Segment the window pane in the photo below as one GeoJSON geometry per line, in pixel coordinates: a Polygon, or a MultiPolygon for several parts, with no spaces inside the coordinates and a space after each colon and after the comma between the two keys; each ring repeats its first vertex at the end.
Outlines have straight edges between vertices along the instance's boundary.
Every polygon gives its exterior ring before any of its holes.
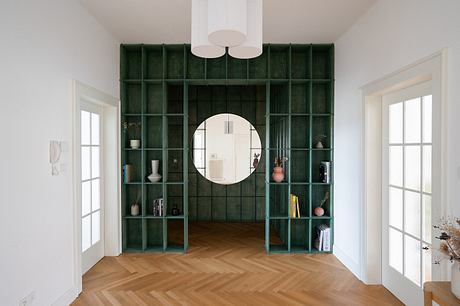
{"type": "Polygon", "coordinates": [[[420,190],[420,174],[421,176],[420,169],[421,166],[420,161],[420,146],[408,146],[404,148],[405,150],[405,163],[404,167],[405,183],[405,187],[411,189],[420,190]]]}
{"type": "Polygon", "coordinates": [[[420,97],[415,99],[409,100],[405,102],[404,124],[405,130],[405,143],[419,143],[421,140],[421,108],[420,97]]]}
{"type": "Polygon", "coordinates": [[[204,162],[204,155],[205,151],[203,150],[194,150],[194,163],[197,168],[203,168],[205,167],[204,162]]]}
{"type": "Polygon", "coordinates": [[[389,198],[389,224],[401,230],[402,230],[403,208],[403,193],[401,189],[390,187],[389,198]]]}
{"type": "Polygon", "coordinates": [[[89,145],[90,143],[90,113],[85,111],[81,111],[81,144],[84,145],[89,145]]]}
{"type": "Polygon", "coordinates": [[[86,251],[91,245],[91,215],[89,215],[82,219],[82,252],[86,251]]]}
{"type": "Polygon", "coordinates": [[[432,97],[433,96],[430,95],[423,97],[423,142],[427,143],[431,143],[432,139],[432,97]]]}
{"type": "Polygon", "coordinates": [[[88,182],[83,182],[81,188],[82,188],[81,193],[82,212],[82,216],[86,215],[86,214],[90,213],[91,207],[91,182],[87,181],[88,182]]]}
{"type": "Polygon", "coordinates": [[[99,145],[99,123],[100,117],[98,114],[92,113],[91,116],[91,144],[94,145],[99,145]]]}
{"type": "Polygon", "coordinates": [[[428,247],[430,246],[425,244],[423,245],[424,249],[421,251],[423,252],[422,256],[423,264],[423,282],[430,281],[432,280],[432,264],[433,266],[432,260],[432,256],[431,247],[428,247]]]}
{"type": "Polygon", "coordinates": [[[405,196],[404,211],[405,231],[408,233],[419,238],[420,238],[420,213],[421,215],[420,208],[421,205],[420,200],[420,194],[415,192],[407,191],[404,192],[405,196]]]}
{"type": "Polygon", "coordinates": [[[81,150],[81,170],[82,180],[86,180],[90,179],[90,166],[91,168],[90,159],[90,148],[88,147],[82,147],[81,150]]]}
{"type": "Polygon", "coordinates": [[[92,198],[92,211],[94,211],[100,209],[100,180],[98,179],[96,179],[91,181],[92,187],[92,194],[91,192],[92,198]]]}
{"type": "Polygon", "coordinates": [[[402,143],[403,137],[403,103],[401,102],[399,103],[393,104],[389,106],[389,142],[390,144],[399,143],[397,144],[402,143]]]}
{"type": "Polygon", "coordinates": [[[403,256],[402,237],[402,233],[392,228],[389,228],[389,265],[401,273],[403,272],[402,266],[403,264],[403,256]]]}
{"type": "Polygon", "coordinates": [[[196,130],[194,136],[194,142],[193,147],[197,149],[205,148],[204,137],[204,130],[196,130]]]}
{"type": "Polygon", "coordinates": [[[431,222],[431,196],[425,195],[423,195],[422,210],[423,233],[423,240],[431,244],[431,233],[432,229],[431,222]]]}
{"type": "Polygon", "coordinates": [[[100,211],[98,211],[92,214],[92,246],[100,240],[100,211]]]}
{"type": "Polygon", "coordinates": [[[91,172],[92,178],[96,178],[100,176],[100,164],[99,147],[92,147],[91,150],[92,154],[91,165],[92,167],[91,172]]]}
{"type": "Polygon", "coordinates": [[[389,149],[389,184],[391,185],[403,187],[403,160],[402,147],[400,146],[390,146],[389,149]]]}
{"type": "Polygon", "coordinates": [[[424,192],[431,193],[432,183],[432,149],[431,145],[425,145],[427,146],[423,146],[423,190],[424,192]]]}
{"type": "Polygon", "coordinates": [[[259,136],[256,130],[251,130],[251,140],[252,144],[251,147],[254,148],[261,148],[261,141],[259,136]]]}
{"type": "Polygon", "coordinates": [[[420,242],[412,237],[405,235],[405,248],[404,252],[405,256],[404,262],[405,266],[405,276],[416,284],[420,285],[420,242]]]}

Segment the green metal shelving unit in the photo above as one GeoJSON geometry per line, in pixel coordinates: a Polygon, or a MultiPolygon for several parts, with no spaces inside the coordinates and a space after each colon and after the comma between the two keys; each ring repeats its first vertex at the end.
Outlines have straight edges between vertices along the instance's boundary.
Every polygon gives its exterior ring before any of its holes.
{"type": "Polygon", "coordinates": [[[132,164],[135,170],[133,181],[122,185],[123,251],[146,252],[186,252],[188,248],[188,220],[265,221],[266,251],[270,253],[282,252],[319,252],[314,249],[315,226],[324,223],[333,228],[333,184],[319,183],[319,164],[322,160],[333,161],[333,124],[334,52],[333,45],[290,44],[264,45],[263,55],[251,60],[235,59],[227,55],[216,59],[201,59],[191,54],[189,45],[139,45],[121,45],[120,58],[121,122],[141,122],[141,149],[130,149],[129,140],[136,137],[134,130],[122,131],[122,164],[132,164]],[[261,135],[263,151],[258,168],[249,178],[239,184],[223,187],[203,182],[190,159],[189,146],[195,127],[207,116],[224,111],[238,114],[249,120],[261,135]],[[285,181],[276,184],[270,179],[275,156],[284,156],[289,159],[285,166],[285,181]],[[209,111],[198,111],[196,104],[203,103],[194,95],[201,89],[212,98],[224,97],[226,105],[209,106],[209,111]],[[159,183],[150,183],[147,178],[150,173],[150,162],[153,158],[161,160],[160,173],[163,177],[159,183]],[[300,197],[301,218],[291,218],[289,212],[289,196],[292,192],[300,197]],[[153,217],[151,210],[153,198],[164,198],[167,214],[162,217],[153,217]],[[325,206],[326,216],[316,218],[312,212],[327,191],[331,194],[330,199],[325,206]],[[141,204],[141,216],[130,216],[129,207],[138,197],[141,204]],[[317,135],[327,135],[324,149],[316,149],[313,142],[317,135]],[[260,92],[265,93],[265,103],[258,101],[249,107],[246,95],[260,98],[260,92]],[[181,211],[181,216],[173,216],[169,213],[175,204],[181,211]],[[225,217],[215,219],[213,215],[222,213],[225,204],[225,217]],[[199,195],[200,190],[209,189],[209,194],[199,195]],[[234,94],[240,90],[238,102],[234,94]],[[207,215],[199,215],[199,208],[207,215]],[[252,205],[250,210],[245,205],[252,205]]]}

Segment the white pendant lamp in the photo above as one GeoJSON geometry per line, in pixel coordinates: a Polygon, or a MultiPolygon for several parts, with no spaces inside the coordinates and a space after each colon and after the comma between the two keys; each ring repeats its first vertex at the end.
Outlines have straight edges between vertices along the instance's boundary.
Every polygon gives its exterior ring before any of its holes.
{"type": "Polygon", "coordinates": [[[208,0],[192,0],[191,32],[191,50],[192,54],[204,58],[216,58],[221,56],[225,54],[225,47],[219,46],[210,42],[208,39],[208,0]]]}
{"type": "Polygon", "coordinates": [[[232,57],[242,59],[247,59],[257,57],[262,54],[263,49],[262,45],[263,23],[263,0],[247,0],[247,36],[245,41],[241,44],[237,46],[230,47],[228,52],[232,57]]]}
{"type": "Polygon", "coordinates": [[[207,32],[209,41],[214,44],[220,46],[227,46],[229,47],[241,44],[245,41],[247,34],[247,0],[208,0],[208,30],[207,32]]]}

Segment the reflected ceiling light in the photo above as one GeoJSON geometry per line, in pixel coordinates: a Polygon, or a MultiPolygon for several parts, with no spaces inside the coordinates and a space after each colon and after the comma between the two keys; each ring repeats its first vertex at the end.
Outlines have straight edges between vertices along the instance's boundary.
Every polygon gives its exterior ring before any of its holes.
{"type": "Polygon", "coordinates": [[[262,27],[263,21],[262,0],[247,0],[247,35],[246,39],[243,43],[237,46],[230,47],[228,53],[233,57],[241,59],[247,59],[257,57],[262,54],[262,41],[263,31],[262,27]]]}
{"type": "Polygon", "coordinates": [[[191,32],[191,52],[195,55],[204,58],[216,58],[221,56],[225,54],[225,48],[211,43],[208,39],[207,31],[208,27],[208,0],[192,0],[191,32]]]}
{"type": "Polygon", "coordinates": [[[257,57],[262,53],[262,13],[263,0],[192,0],[192,24],[191,31],[192,53],[197,56],[205,58],[214,58],[219,57],[225,54],[225,47],[229,47],[229,54],[235,58],[246,59],[257,57]]]}

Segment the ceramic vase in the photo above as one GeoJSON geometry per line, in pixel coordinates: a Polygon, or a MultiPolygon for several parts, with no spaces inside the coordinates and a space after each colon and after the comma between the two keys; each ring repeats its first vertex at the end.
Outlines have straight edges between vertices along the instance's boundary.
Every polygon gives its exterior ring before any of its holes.
{"type": "Polygon", "coordinates": [[[459,299],[460,299],[460,264],[458,261],[454,261],[454,264],[452,265],[451,276],[451,290],[454,295],[459,299]]]}
{"type": "Polygon", "coordinates": [[[149,175],[148,178],[151,182],[157,182],[161,180],[162,176],[158,173],[159,165],[159,160],[152,160],[151,162],[152,170],[152,174],[149,175]]]}
{"type": "Polygon", "coordinates": [[[134,216],[138,216],[139,214],[140,207],[139,206],[137,203],[135,203],[131,205],[131,215],[134,216]]]}
{"type": "Polygon", "coordinates": [[[316,207],[314,210],[314,214],[319,217],[324,215],[324,209],[321,207],[316,207]]]}
{"type": "Polygon", "coordinates": [[[139,149],[140,147],[140,140],[130,140],[130,145],[132,149],[139,149]]]}
{"type": "Polygon", "coordinates": [[[324,147],[322,142],[320,141],[318,141],[316,145],[316,148],[319,149],[323,149],[324,147]]]}
{"type": "Polygon", "coordinates": [[[283,181],[284,179],[284,172],[282,167],[274,167],[272,177],[274,181],[279,183],[283,181]]]}

